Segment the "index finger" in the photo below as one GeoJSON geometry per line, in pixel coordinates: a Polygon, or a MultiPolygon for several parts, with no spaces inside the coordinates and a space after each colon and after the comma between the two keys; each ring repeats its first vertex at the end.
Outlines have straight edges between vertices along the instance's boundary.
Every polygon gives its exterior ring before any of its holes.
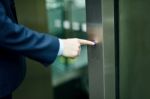
{"type": "Polygon", "coordinates": [[[82,39],[79,39],[80,44],[83,45],[95,45],[95,43],[91,41],[82,39]]]}

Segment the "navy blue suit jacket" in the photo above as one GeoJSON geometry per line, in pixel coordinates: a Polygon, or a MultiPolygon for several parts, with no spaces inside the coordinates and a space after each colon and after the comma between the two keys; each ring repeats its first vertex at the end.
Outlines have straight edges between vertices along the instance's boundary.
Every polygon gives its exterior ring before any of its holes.
{"type": "Polygon", "coordinates": [[[15,12],[14,4],[13,0],[0,0],[0,97],[4,96],[10,93],[16,89],[22,81],[24,79],[26,66],[25,63],[25,58],[23,57],[28,57],[38,61],[45,65],[51,64],[55,59],[58,53],[59,47],[59,42],[58,38],[51,36],[46,35],[42,33],[38,33],[23,26],[18,24],[15,12]]]}

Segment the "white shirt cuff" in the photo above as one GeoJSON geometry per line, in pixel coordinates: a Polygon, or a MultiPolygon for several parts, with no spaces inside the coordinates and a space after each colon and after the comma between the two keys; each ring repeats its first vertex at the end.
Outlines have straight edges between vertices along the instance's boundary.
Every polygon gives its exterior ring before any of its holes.
{"type": "Polygon", "coordinates": [[[59,49],[58,56],[62,55],[64,50],[64,45],[62,40],[60,38],[59,40],[59,49]]]}

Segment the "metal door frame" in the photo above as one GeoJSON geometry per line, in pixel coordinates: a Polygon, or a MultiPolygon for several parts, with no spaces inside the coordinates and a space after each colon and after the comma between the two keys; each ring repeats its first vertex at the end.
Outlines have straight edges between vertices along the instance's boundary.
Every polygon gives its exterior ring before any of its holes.
{"type": "Polygon", "coordinates": [[[89,79],[89,89],[90,99],[118,99],[119,94],[119,79],[118,81],[119,75],[118,67],[119,61],[119,51],[118,47],[119,43],[118,32],[119,32],[118,27],[119,27],[118,22],[119,19],[118,14],[118,1],[120,0],[86,0],[86,4],[87,24],[87,31],[89,39],[93,41],[96,39],[99,43],[93,47],[88,47],[88,59],[89,79]]]}

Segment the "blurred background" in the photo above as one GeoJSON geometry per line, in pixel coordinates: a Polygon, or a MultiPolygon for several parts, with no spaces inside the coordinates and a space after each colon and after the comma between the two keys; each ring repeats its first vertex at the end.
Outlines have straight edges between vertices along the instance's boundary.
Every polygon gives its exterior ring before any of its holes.
{"type": "MultiPolygon", "coordinates": [[[[81,54],[75,59],[70,59],[62,56],[58,57],[54,63],[49,67],[51,68],[45,68],[40,64],[32,60],[28,59],[27,74],[26,78],[22,85],[18,88],[14,94],[14,99],[53,99],[51,98],[58,99],[88,99],[88,88],[87,65],[87,48],[86,46],[82,46],[81,54]]],[[[42,33],[47,33],[51,35],[54,35],[61,38],[69,38],[76,37],[85,39],[87,38],[86,31],[86,19],[85,0],[22,0],[15,0],[16,4],[17,15],[19,20],[19,23],[29,27],[30,28],[38,31],[42,33]]]]}
{"type": "Polygon", "coordinates": [[[87,39],[87,32],[97,32],[100,43],[94,47],[90,48],[88,46],[88,52],[86,46],[82,46],[81,55],[75,59],[71,59],[64,57],[58,57],[54,63],[48,68],[44,68],[41,64],[32,60],[28,59],[27,75],[23,83],[14,93],[14,99],[90,99],[112,99],[150,99],[150,81],[149,77],[150,63],[150,29],[150,15],[149,11],[150,7],[150,0],[15,0],[18,19],[19,23],[29,27],[42,33],[46,33],[52,35],[62,38],[78,37],[79,38],[87,39]]]}

